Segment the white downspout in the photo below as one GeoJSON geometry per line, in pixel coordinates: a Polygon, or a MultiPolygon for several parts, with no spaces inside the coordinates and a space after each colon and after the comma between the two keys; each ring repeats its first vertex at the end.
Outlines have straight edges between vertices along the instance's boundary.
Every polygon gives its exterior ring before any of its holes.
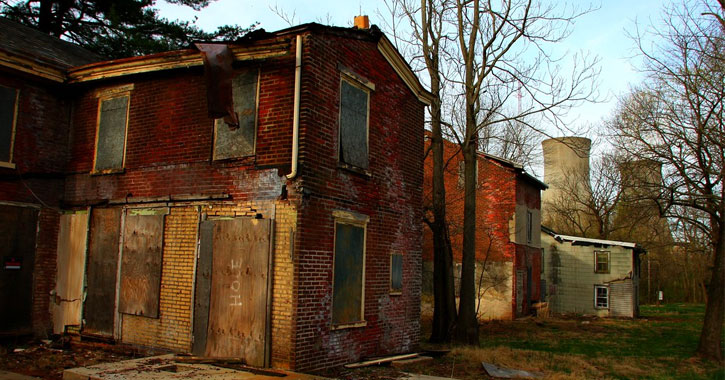
{"type": "Polygon", "coordinates": [[[299,136],[299,119],[300,107],[301,85],[302,43],[302,35],[296,35],[296,52],[295,75],[294,100],[293,123],[293,143],[292,148],[291,171],[286,177],[290,180],[297,176],[298,162],[299,136]]]}

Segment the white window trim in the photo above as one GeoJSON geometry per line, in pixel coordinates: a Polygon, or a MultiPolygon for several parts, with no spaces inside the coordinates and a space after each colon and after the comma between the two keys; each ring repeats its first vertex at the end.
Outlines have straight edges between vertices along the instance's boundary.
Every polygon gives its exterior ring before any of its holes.
{"type": "Polygon", "coordinates": [[[337,157],[338,165],[344,168],[360,171],[364,171],[367,175],[370,164],[370,143],[369,139],[370,125],[370,108],[371,92],[375,90],[375,85],[371,82],[358,75],[344,67],[340,66],[339,68],[341,72],[338,90],[338,130],[337,157]],[[340,152],[340,146],[342,142],[342,125],[341,121],[342,89],[342,85],[343,81],[367,93],[366,127],[366,141],[368,160],[368,168],[363,168],[347,163],[343,161],[340,152]]]}
{"type": "Polygon", "coordinates": [[[131,96],[131,92],[134,88],[133,84],[126,85],[98,91],[96,94],[97,101],[96,128],[95,132],[94,155],[91,174],[110,174],[122,172],[125,170],[125,165],[127,149],[127,143],[130,112],[131,96]],[[96,164],[98,153],[98,141],[101,116],[101,110],[103,102],[110,99],[124,97],[128,97],[126,112],[123,148],[123,153],[120,168],[116,168],[101,170],[96,170],[96,164]]]}
{"type": "Polygon", "coordinates": [[[610,299],[609,285],[594,285],[594,308],[597,309],[609,309],[610,299]],[[606,306],[599,306],[597,300],[598,297],[597,294],[598,289],[606,289],[607,294],[606,299],[607,303],[606,306]]]}
{"type": "Polygon", "coordinates": [[[13,160],[14,147],[18,116],[19,104],[19,99],[20,89],[14,87],[2,85],[5,87],[15,90],[15,98],[13,110],[13,119],[11,123],[11,128],[8,161],[4,161],[0,160],[0,167],[12,169],[17,168],[13,160]]]}
{"type": "Polygon", "coordinates": [[[363,246],[362,259],[361,304],[359,321],[337,324],[331,324],[331,330],[337,330],[349,328],[363,327],[367,325],[367,321],[364,319],[365,311],[365,285],[367,236],[367,225],[369,221],[369,216],[349,211],[341,210],[334,210],[332,214],[334,218],[333,262],[332,265],[332,290],[333,298],[331,302],[330,316],[332,320],[332,314],[334,310],[334,284],[336,251],[335,250],[337,235],[337,224],[344,224],[351,225],[363,228],[363,246]]]}

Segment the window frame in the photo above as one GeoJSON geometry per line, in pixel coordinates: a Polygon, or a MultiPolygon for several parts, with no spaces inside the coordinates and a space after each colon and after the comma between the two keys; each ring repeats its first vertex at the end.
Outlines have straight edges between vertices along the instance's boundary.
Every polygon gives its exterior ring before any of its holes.
{"type": "Polygon", "coordinates": [[[365,303],[366,261],[367,239],[367,225],[369,222],[369,216],[348,211],[340,210],[334,210],[332,214],[334,219],[333,257],[332,268],[332,277],[331,290],[332,294],[331,303],[330,316],[331,330],[337,330],[367,326],[367,322],[365,319],[365,303]],[[335,286],[335,261],[337,258],[336,246],[337,242],[337,224],[343,224],[363,228],[362,266],[361,271],[361,290],[360,311],[359,320],[335,324],[333,321],[335,286]]]}
{"type": "Polygon", "coordinates": [[[595,250],[594,253],[594,273],[601,274],[609,274],[611,271],[611,258],[610,251],[599,250],[595,250]],[[606,266],[607,264],[606,270],[600,270],[599,267],[599,256],[605,254],[606,254],[606,266]]]}
{"type": "Polygon", "coordinates": [[[15,169],[16,166],[13,160],[14,158],[14,147],[15,139],[17,128],[17,123],[19,107],[19,101],[20,89],[2,84],[1,86],[15,91],[15,96],[14,103],[12,109],[13,115],[10,127],[10,135],[9,148],[8,161],[0,160],[0,167],[5,168],[11,169],[15,169]]]}
{"type": "Polygon", "coordinates": [[[338,132],[337,155],[338,166],[350,170],[367,174],[370,166],[370,105],[372,92],[375,91],[375,85],[371,82],[343,66],[339,66],[340,74],[340,81],[338,87],[338,132]],[[343,82],[344,82],[362,91],[367,95],[366,110],[366,119],[365,128],[367,157],[368,163],[367,167],[361,167],[348,163],[343,160],[341,147],[343,138],[342,127],[342,90],[343,82]]]}
{"type": "Polygon", "coordinates": [[[594,308],[597,309],[609,309],[610,301],[610,296],[609,287],[608,285],[596,284],[598,285],[594,285],[594,308]],[[599,289],[604,289],[606,292],[606,306],[600,306],[598,301],[599,297],[598,292],[599,289]]]}
{"type": "Polygon", "coordinates": [[[403,292],[404,276],[403,277],[404,271],[403,269],[404,265],[404,255],[399,252],[395,252],[390,254],[390,269],[389,273],[390,277],[390,281],[389,286],[390,284],[389,295],[402,295],[403,292]],[[400,288],[393,288],[393,260],[395,256],[400,256],[400,288]]]}
{"type": "Polygon", "coordinates": [[[526,235],[527,243],[532,243],[533,239],[533,213],[530,209],[526,209],[526,235]]]}
{"type": "Polygon", "coordinates": [[[120,173],[125,172],[125,166],[127,150],[129,123],[130,115],[131,93],[135,85],[131,84],[100,91],[96,93],[97,104],[96,123],[93,162],[91,172],[92,175],[96,175],[120,173]],[[124,131],[123,151],[121,161],[121,166],[118,168],[103,169],[99,170],[96,168],[98,156],[98,144],[103,102],[113,99],[127,97],[126,112],[124,131]]]}
{"type": "MultiPolygon", "coordinates": [[[[257,152],[256,150],[258,141],[257,136],[259,125],[259,106],[261,87],[261,67],[252,68],[254,67],[235,71],[232,81],[232,86],[234,89],[234,82],[240,75],[240,71],[246,70],[255,73],[256,77],[255,95],[254,124],[252,136],[254,141],[253,141],[251,153],[235,157],[219,157],[217,150],[219,133],[218,128],[223,127],[227,127],[222,118],[213,119],[212,138],[212,161],[217,162],[236,160],[241,160],[247,158],[256,156],[257,152]]],[[[233,105],[236,113],[236,106],[234,103],[233,105]]],[[[234,98],[234,92],[231,97],[234,98]]]]}

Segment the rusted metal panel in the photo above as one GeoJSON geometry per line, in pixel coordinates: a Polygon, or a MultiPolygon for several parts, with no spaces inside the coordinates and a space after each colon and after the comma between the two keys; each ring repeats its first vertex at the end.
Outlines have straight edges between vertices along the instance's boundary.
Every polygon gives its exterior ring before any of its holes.
{"type": "Polygon", "coordinates": [[[119,303],[119,312],[129,314],[157,318],[159,313],[159,304],[161,273],[164,224],[165,215],[136,215],[128,214],[125,219],[124,238],[121,271],[121,281],[119,303]]]}
{"type": "Polygon", "coordinates": [[[211,290],[212,266],[212,253],[213,233],[214,221],[205,221],[201,223],[199,233],[200,239],[199,256],[197,260],[194,306],[193,335],[193,341],[192,354],[202,356],[205,354],[207,339],[207,333],[209,318],[209,305],[211,290]]]}
{"type": "Polygon", "coordinates": [[[84,333],[109,336],[113,336],[114,324],[117,274],[122,208],[97,208],[92,210],[90,225],[89,245],[86,270],[86,297],[83,312],[85,322],[83,329],[84,333]]]}
{"type": "Polygon", "coordinates": [[[57,255],[57,268],[55,294],[53,305],[53,332],[58,335],[64,332],[66,326],[79,326],[81,322],[81,306],[83,290],[83,280],[88,224],[88,213],[78,213],[61,215],[58,240],[57,255]]]}
{"type": "Polygon", "coordinates": [[[363,227],[348,224],[336,223],[335,244],[332,321],[333,325],[338,325],[362,321],[363,284],[365,231],[363,227]]]}
{"type": "Polygon", "coordinates": [[[243,157],[254,154],[255,149],[257,103],[257,97],[259,69],[248,69],[238,73],[232,81],[232,87],[234,112],[238,120],[238,125],[230,128],[226,120],[217,119],[215,125],[214,160],[243,157]]]}
{"type": "Polygon", "coordinates": [[[94,170],[99,171],[122,168],[125,148],[127,116],[129,96],[121,96],[108,99],[101,99],[100,116],[97,134],[97,142],[95,164],[94,170]]]}
{"type": "Polygon", "coordinates": [[[344,80],[341,81],[340,106],[340,160],[345,163],[361,168],[368,168],[368,137],[367,133],[368,119],[368,93],[344,80]]]}
{"type": "Polygon", "coordinates": [[[237,116],[234,111],[234,104],[232,94],[232,86],[233,68],[232,70],[233,56],[227,44],[215,43],[196,43],[195,46],[199,49],[202,54],[204,65],[204,72],[207,88],[207,103],[208,113],[210,118],[224,118],[224,122],[238,127],[238,123],[237,116]]]}
{"type": "Polygon", "coordinates": [[[212,247],[213,252],[212,265],[213,271],[210,302],[209,323],[207,337],[206,356],[219,357],[237,357],[254,366],[264,366],[268,264],[269,254],[269,220],[239,218],[232,220],[223,220],[215,221],[212,247]]]}
{"type": "Polygon", "coordinates": [[[3,261],[0,270],[0,334],[9,333],[14,334],[32,332],[31,322],[33,277],[38,211],[32,208],[9,206],[0,206],[0,257],[3,261]]]}

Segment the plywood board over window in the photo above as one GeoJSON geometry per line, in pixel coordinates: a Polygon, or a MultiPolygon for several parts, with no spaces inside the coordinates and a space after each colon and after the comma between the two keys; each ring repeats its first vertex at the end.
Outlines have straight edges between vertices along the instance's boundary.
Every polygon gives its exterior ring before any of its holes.
{"type": "Polygon", "coordinates": [[[340,130],[339,159],[342,164],[362,169],[367,169],[369,165],[368,156],[368,126],[369,104],[369,89],[365,88],[357,82],[343,76],[340,86],[340,130]]]}
{"type": "Polygon", "coordinates": [[[361,326],[365,325],[364,316],[364,290],[365,268],[365,249],[367,216],[345,211],[335,211],[335,246],[333,271],[332,327],[336,329],[341,328],[361,326]]]}
{"type": "Polygon", "coordinates": [[[94,167],[94,172],[107,172],[122,169],[124,165],[128,113],[130,97],[129,92],[122,92],[104,96],[99,98],[98,121],[94,167]]]}
{"type": "Polygon", "coordinates": [[[0,86],[0,163],[0,167],[15,167],[11,164],[13,156],[14,138],[17,113],[17,103],[20,92],[16,89],[3,86],[0,86]]]}
{"type": "Polygon", "coordinates": [[[158,318],[161,275],[164,220],[165,214],[135,213],[129,209],[125,222],[121,270],[121,282],[119,302],[119,312],[127,314],[158,318]]]}
{"type": "Polygon", "coordinates": [[[259,70],[255,68],[241,71],[234,77],[232,85],[234,108],[239,124],[238,126],[228,126],[222,118],[215,121],[214,148],[213,158],[217,160],[239,158],[255,154],[255,148],[258,84],[259,70]]]}
{"type": "Polygon", "coordinates": [[[403,287],[403,255],[398,253],[399,254],[391,254],[391,275],[390,294],[401,294],[403,287]]]}

